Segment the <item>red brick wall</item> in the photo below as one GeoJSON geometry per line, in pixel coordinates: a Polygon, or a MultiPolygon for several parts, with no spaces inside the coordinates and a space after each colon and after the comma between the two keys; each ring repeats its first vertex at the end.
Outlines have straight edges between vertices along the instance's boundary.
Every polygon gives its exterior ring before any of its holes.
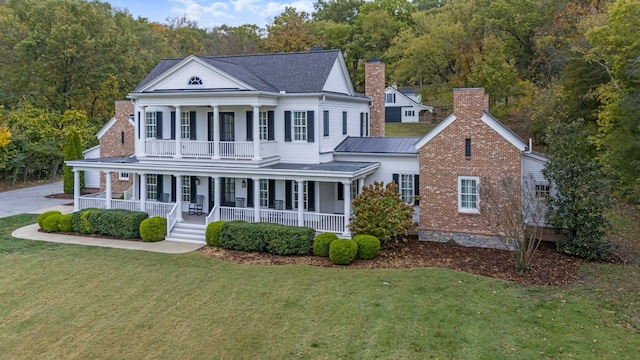
{"type": "MultiPolygon", "coordinates": [[[[499,188],[498,182],[504,174],[509,174],[516,179],[521,179],[521,151],[515,147],[481,120],[487,100],[484,95],[484,89],[455,89],[454,94],[454,114],[457,119],[419,150],[421,207],[419,230],[423,232],[465,233],[483,235],[492,235],[486,224],[486,219],[480,214],[458,213],[458,176],[479,176],[479,186],[492,184],[499,188]],[[465,156],[465,139],[471,139],[471,156],[465,156]]],[[[482,196],[480,196],[480,211],[482,211],[482,196]]]]}
{"type": "Polygon", "coordinates": [[[370,136],[375,137],[385,136],[385,64],[378,60],[372,61],[365,63],[365,93],[373,99],[373,104],[370,110],[370,136]]]}
{"type": "MultiPolygon", "coordinates": [[[[102,158],[117,157],[125,157],[133,155],[135,151],[134,127],[129,121],[129,115],[134,113],[134,107],[130,100],[120,100],[115,102],[115,113],[116,123],[100,138],[100,155],[102,158]],[[122,132],[124,132],[124,144],[122,141],[122,132]]],[[[119,173],[112,173],[112,192],[115,194],[122,193],[133,184],[133,174],[129,175],[130,180],[126,181],[119,180],[119,173]]],[[[105,181],[105,174],[101,172],[100,186],[102,192],[106,189],[105,181]]]]}

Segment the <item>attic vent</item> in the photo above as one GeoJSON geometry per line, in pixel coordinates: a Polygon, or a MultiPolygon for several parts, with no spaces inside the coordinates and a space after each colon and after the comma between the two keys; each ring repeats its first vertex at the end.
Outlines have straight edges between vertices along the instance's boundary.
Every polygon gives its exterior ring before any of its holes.
{"type": "Polygon", "coordinates": [[[189,79],[188,85],[202,85],[203,83],[201,79],[197,76],[194,76],[189,79]]]}

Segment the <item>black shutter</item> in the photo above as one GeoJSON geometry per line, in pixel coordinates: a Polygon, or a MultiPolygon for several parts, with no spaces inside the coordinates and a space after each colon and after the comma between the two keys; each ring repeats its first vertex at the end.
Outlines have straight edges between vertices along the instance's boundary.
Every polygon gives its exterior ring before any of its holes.
{"type": "Polygon", "coordinates": [[[190,114],[190,140],[196,140],[196,113],[195,111],[191,111],[190,114]]]}
{"type": "Polygon", "coordinates": [[[275,195],[276,187],[275,180],[269,178],[268,183],[268,207],[270,208],[274,208],[275,200],[275,195]]]}
{"type": "Polygon", "coordinates": [[[307,111],[307,142],[314,142],[314,132],[315,134],[314,127],[314,111],[307,111]]]}
{"type": "Polygon", "coordinates": [[[247,207],[253,207],[254,205],[254,183],[253,179],[249,178],[247,180],[247,207]]]}
{"type": "Polygon", "coordinates": [[[329,136],[329,111],[324,111],[323,116],[323,135],[325,136],[329,136]]]}
{"type": "Polygon", "coordinates": [[[214,187],[214,182],[213,184],[214,179],[210,177],[208,177],[207,186],[207,193],[209,197],[209,206],[208,211],[211,212],[211,211],[215,205],[214,202],[215,204],[214,194],[212,194],[212,190],[214,187]]]}
{"type": "Polygon", "coordinates": [[[342,116],[342,131],[343,135],[346,135],[347,133],[347,112],[345,111],[343,111],[342,116]]]}
{"type": "Polygon", "coordinates": [[[157,131],[156,136],[157,139],[162,139],[163,137],[162,131],[163,119],[162,112],[156,112],[156,127],[157,131]]]}
{"type": "Polygon", "coordinates": [[[398,187],[398,191],[399,189],[399,174],[393,174],[392,177],[393,181],[395,182],[398,187]]]}
{"type": "Polygon", "coordinates": [[[291,180],[285,180],[285,207],[288,211],[289,210],[293,209],[292,203],[293,199],[292,193],[293,189],[292,182],[291,180]]]}
{"type": "Polygon", "coordinates": [[[308,211],[315,211],[315,182],[313,181],[308,181],[307,185],[308,199],[308,211]]]}
{"type": "Polygon", "coordinates": [[[393,103],[396,103],[396,95],[394,92],[393,97],[393,103]]]}
{"type": "Polygon", "coordinates": [[[246,111],[246,141],[253,141],[253,125],[254,127],[253,120],[253,111],[246,111]]]}
{"type": "Polygon", "coordinates": [[[369,112],[365,113],[365,119],[366,117],[365,124],[365,130],[367,138],[369,135],[370,137],[370,127],[369,116],[369,112]]]}
{"type": "Polygon", "coordinates": [[[196,202],[197,191],[196,178],[195,176],[190,176],[190,188],[191,202],[194,203],[196,202]]]}
{"type": "Polygon", "coordinates": [[[226,198],[226,178],[222,177],[220,179],[220,193],[221,197],[220,206],[229,206],[231,205],[227,203],[226,198]]]}
{"type": "Polygon", "coordinates": [[[344,188],[342,183],[338,182],[336,182],[337,187],[337,200],[344,200],[344,188]]]}
{"type": "Polygon", "coordinates": [[[213,117],[213,112],[209,112],[207,113],[208,125],[208,141],[212,141],[214,140],[213,117]]]}
{"type": "Polygon", "coordinates": [[[285,111],[285,119],[284,123],[285,137],[285,141],[289,142],[292,141],[291,132],[292,132],[291,123],[291,111],[285,111]]]}
{"type": "Polygon", "coordinates": [[[156,200],[161,201],[161,196],[164,191],[163,190],[163,182],[164,176],[162,175],[157,175],[157,189],[156,200]]]}
{"type": "Polygon", "coordinates": [[[360,137],[363,137],[364,135],[364,113],[361,112],[360,115],[360,137]]]}
{"type": "Polygon", "coordinates": [[[177,184],[175,176],[171,176],[171,201],[175,203],[177,198],[176,195],[179,191],[181,194],[181,189],[176,189],[176,184],[177,184]]]}
{"type": "Polygon", "coordinates": [[[138,112],[138,139],[142,138],[141,137],[141,129],[143,126],[144,125],[141,120],[141,112],[138,112]]]}
{"type": "Polygon", "coordinates": [[[171,127],[171,139],[174,140],[176,139],[176,112],[172,110],[171,115],[170,123],[171,127]]]}
{"type": "Polygon", "coordinates": [[[274,140],[275,126],[275,116],[274,111],[268,111],[267,115],[268,119],[267,140],[271,140],[270,141],[274,140]]]}
{"type": "Polygon", "coordinates": [[[418,206],[419,204],[419,198],[420,200],[419,193],[420,186],[419,179],[419,175],[415,174],[417,175],[414,175],[414,194],[415,198],[414,205],[418,206]]]}

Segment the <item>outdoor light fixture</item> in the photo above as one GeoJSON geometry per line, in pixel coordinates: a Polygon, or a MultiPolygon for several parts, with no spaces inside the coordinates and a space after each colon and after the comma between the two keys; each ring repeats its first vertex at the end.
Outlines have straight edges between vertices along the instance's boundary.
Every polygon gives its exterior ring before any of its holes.
{"type": "Polygon", "coordinates": [[[198,187],[200,184],[200,179],[198,178],[195,179],[195,183],[198,187]]]}
{"type": "Polygon", "coordinates": [[[247,184],[246,185],[246,180],[242,180],[241,186],[243,187],[241,188],[246,188],[247,184]]]}

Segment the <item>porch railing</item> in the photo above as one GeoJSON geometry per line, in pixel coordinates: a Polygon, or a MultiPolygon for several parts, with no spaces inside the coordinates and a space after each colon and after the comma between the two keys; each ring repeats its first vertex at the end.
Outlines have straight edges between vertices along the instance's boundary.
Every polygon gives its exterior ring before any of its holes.
{"type": "Polygon", "coordinates": [[[111,207],[113,209],[121,209],[133,211],[140,211],[140,203],[139,201],[129,200],[112,200],[111,207]]]}
{"type": "Polygon", "coordinates": [[[135,195],[135,190],[133,186],[131,186],[123,193],[124,200],[130,200],[134,199],[135,195]]]}
{"type": "Polygon", "coordinates": [[[206,216],[205,221],[205,225],[209,226],[208,225],[212,222],[215,221],[215,215],[218,208],[217,206],[214,206],[208,215],[206,216]]]}
{"type": "Polygon", "coordinates": [[[174,156],[175,154],[176,144],[175,140],[167,140],[149,139],[145,139],[145,154],[155,156],[174,156]]]}
{"type": "MultiPolygon", "coordinates": [[[[248,141],[242,142],[234,141],[219,141],[219,157],[225,159],[253,159],[255,155],[254,152],[254,141],[248,141]]],[[[214,149],[215,143],[210,141],[181,140],[181,156],[191,158],[210,158],[214,156],[214,149]]],[[[148,156],[171,157],[176,156],[176,140],[166,139],[145,139],[145,154],[148,156]]],[[[269,157],[277,155],[277,141],[260,141],[260,157],[269,157]]]]}
{"type": "Polygon", "coordinates": [[[280,210],[264,209],[260,209],[260,222],[266,222],[275,223],[283,225],[294,226],[298,226],[298,213],[295,211],[280,210]]]}
{"type": "Polygon", "coordinates": [[[333,232],[340,233],[344,232],[344,215],[340,214],[326,214],[320,213],[304,212],[304,226],[311,227],[317,231],[326,232],[333,232]]]}
{"type": "Polygon", "coordinates": [[[151,217],[157,216],[162,217],[167,217],[173,210],[176,206],[176,203],[172,203],[150,202],[145,202],[145,210],[149,215],[151,217]]]}
{"type": "Polygon", "coordinates": [[[187,157],[206,158],[210,158],[213,154],[213,141],[202,141],[184,140],[181,142],[182,146],[182,156],[187,157]]]}
{"type": "Polygon", "coordinates": [[[220,219],[224,221],[243,220],[249,222],[254,222],[255,219],[254,214],[254,208],[247,208],[225,207],[220,207],[220,219]]]}
{"type": "Polygon", "coordinates": [[[177,222],[178,220],[178,204],[176,203],[177,204],[172,204],[173,206],[172,208],[166,216],[167,220],[167,235],[169,235],[170,234],[172,229],[177,222]]]}
{"type": "Polygon", "coordinates": [[[220,145],[220,157],[224,158],[243,159],[249,159],[253,158],[254,154],[253,147],[253,142],[245,142],[225,141],[221,141],[219,145],[220,145]]]}
{"type": "Polygon", "coordinates": [[[106,208],[105,198],[105,194],[106,193],[102,192],[95,193],[81,196],[78,200],[79,202],[79,209],[96,208],[106,208]]]}

